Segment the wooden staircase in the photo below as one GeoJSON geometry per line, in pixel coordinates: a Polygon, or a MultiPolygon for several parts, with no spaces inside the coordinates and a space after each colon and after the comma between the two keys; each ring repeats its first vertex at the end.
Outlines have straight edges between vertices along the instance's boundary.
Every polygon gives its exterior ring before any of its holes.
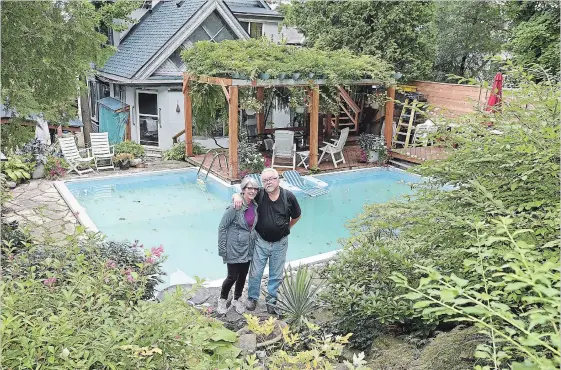
{"type": "Polygon", "coordinates": [[[340,100],[339,104],[340,112],[338,116],[332,117],[331,123],[334,128],[340,129],[348,127],[350,132],[358,132],[358,127],[361,109],[354,100],[344,88],[340,86],[337,86],[339,92],[340,100]]]}

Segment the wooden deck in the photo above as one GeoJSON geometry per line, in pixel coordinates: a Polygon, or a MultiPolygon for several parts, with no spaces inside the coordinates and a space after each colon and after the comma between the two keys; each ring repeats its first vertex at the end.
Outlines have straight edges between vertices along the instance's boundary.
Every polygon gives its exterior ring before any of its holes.
{"type": "Polygon", "coordinates": [[[441,147],[431,146],[425,147],[412,147],[406,148],[392,149],[390,156],[393,158],[401,159],[410,162],[419,164],[427,160],[431,160],[442,159],[446,158],[449,154],[450,149],[441,147]]]}
{"type": "MultiPolygon", "coordinates": [[[[360,152],[360,148],[357,146],[349,146],[344,149],[345,164],[341,163],[335,168],[330,155],[325,155],[323,161],[318,165],[322,173],[342,171],[353,169],[377,167],[378,165],[360,162],[361,157],[360,152]]],[[[219,166],[218,157],[210,172],[225,181],[231,183],[237,183],[242,179],[233,179],[228,176],[228,170],[222,158],[222,167],[219,166]]],[[[193,165],[199,167],[204,158],[204,154],[191,157],[187,157],[187,161],[193,165]]],[[[212,161],[212,156],[208,155],[202,169],[207,170],[212,161]]],[[[310,171],[301,166],[296,168],[297,171],[303,175],[309,174],[310,171]]],[[[276,167],[277,171],[281,174],[290,168],[276,167]]],[[[270,153],[264,153],[265,156],[270,159],[271,157],[270,153]]],[[[297,157],[297,165],[299,162],[299,157],[297,157]]],[[[337,154],[335,158],[340,158],[337,154]]],[[[284,165],[285,161],[280,163],[284,165]]],[[[227,155],[227,151],[225,151],[225,155],[227,155]]]]}

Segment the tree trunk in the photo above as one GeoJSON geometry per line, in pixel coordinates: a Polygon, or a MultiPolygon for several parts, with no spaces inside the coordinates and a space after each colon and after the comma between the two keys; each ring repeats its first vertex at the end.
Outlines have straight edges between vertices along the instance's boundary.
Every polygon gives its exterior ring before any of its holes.
{"type": "Polygon", "coordinates": [[[87,86],[87,80],[85,80],[86,86],[81,90],[80,100],[81,114],[83,126],[84,143],[86,147],[90,147],[90,135],[92,131],[91,112],[89,101],[89,90],[87,86]]]}

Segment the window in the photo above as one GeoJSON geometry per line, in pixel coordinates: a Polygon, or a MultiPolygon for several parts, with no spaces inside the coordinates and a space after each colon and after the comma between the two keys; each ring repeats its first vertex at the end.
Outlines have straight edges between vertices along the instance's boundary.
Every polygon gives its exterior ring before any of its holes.
{"type": "Polygon", "coordinates": [[[121,85],[115,84],[114,85],[114,97],[124,103],[126,102],[126,87],[121,85]]]}
{"type": "Polygon", "coordinates": [[[194,43],[198,41],[208,40],[218,42],[225,40],[232,40],[236,38],[233,33],[227,25],[217,13],[213,11],[207,18],[193,33],[189,38],[190,42],[194,43]]]}
{"type": "Polygon", "coordinates": [[[262,23],[250,22],[240,22],[241,25],[244,30],[248,33],[251,38],[261,38],[263,35],[263,25],[262,23]]]}

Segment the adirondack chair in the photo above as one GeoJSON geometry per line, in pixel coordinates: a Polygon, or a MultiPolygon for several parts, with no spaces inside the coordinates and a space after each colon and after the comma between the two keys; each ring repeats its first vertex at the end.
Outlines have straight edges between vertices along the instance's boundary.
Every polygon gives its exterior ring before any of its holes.
{"type": "Polygon", "coordinates": [[[296,145],[294,142],[294,132],[286,130],[279,130],[275,132],[275,140],[273,148],[271,168],[277,167],[290,168],[294,170],[296,166],[296,145]],[[275,165],[275,159],[279,158],[288,159],[292,159],[292,166],[282,165],[275,165]]]}
{"type": "Polygon", "coordinates": [[[348,137],[349,132],[349,128],[344,128],[341,132],[339,139],[332,139],[333,143],[324,142],[322,143],[327,144],[321,148],[320,147],[321,155],[318,163],[320,163],[326,154],[330,154],[335,168],[337,168],[337,163],[346,163],[343,153],[343,150],[348,137]],[[340,159],[336,160],[335,154],[340,154],[340,159]]]}
{"type": "Polygon", "coordinates": [[[297,171],[292,170],[288,170],[283,173],[283,179],[291,185],[299,188],[306,194],[313,197],[326,194],[328,193],[328,190],[314,185],[310,182],[303,179],[297,171]]]}
{"type": "Polygon", "coordinates": [[[114,155],[114,146],[110,146],[107,131],[102,133],[91,133],[90,136],[92,153],[95,161],[96,170],[105,169],[111,169],[115,170],[114,165],[113,159],[114,155]]]}
{"type": "Polygon", "coordinates": [[[64,158],[71,167],[70,171],[74,171],[81,176],[86,173],[93,172],[94,170],[91,166],[91,161],[95,159],[91,155],[89,149],[78,150],[76,143],[73,137],[67,137],[65,138],[60,138],[58,139],[64,158]],[[82,157],[79,153],[85,151],[86,153],[86,157],[82,157]],[[85,169],[80,169],[80,165],[86,167],[85,169]]]}

